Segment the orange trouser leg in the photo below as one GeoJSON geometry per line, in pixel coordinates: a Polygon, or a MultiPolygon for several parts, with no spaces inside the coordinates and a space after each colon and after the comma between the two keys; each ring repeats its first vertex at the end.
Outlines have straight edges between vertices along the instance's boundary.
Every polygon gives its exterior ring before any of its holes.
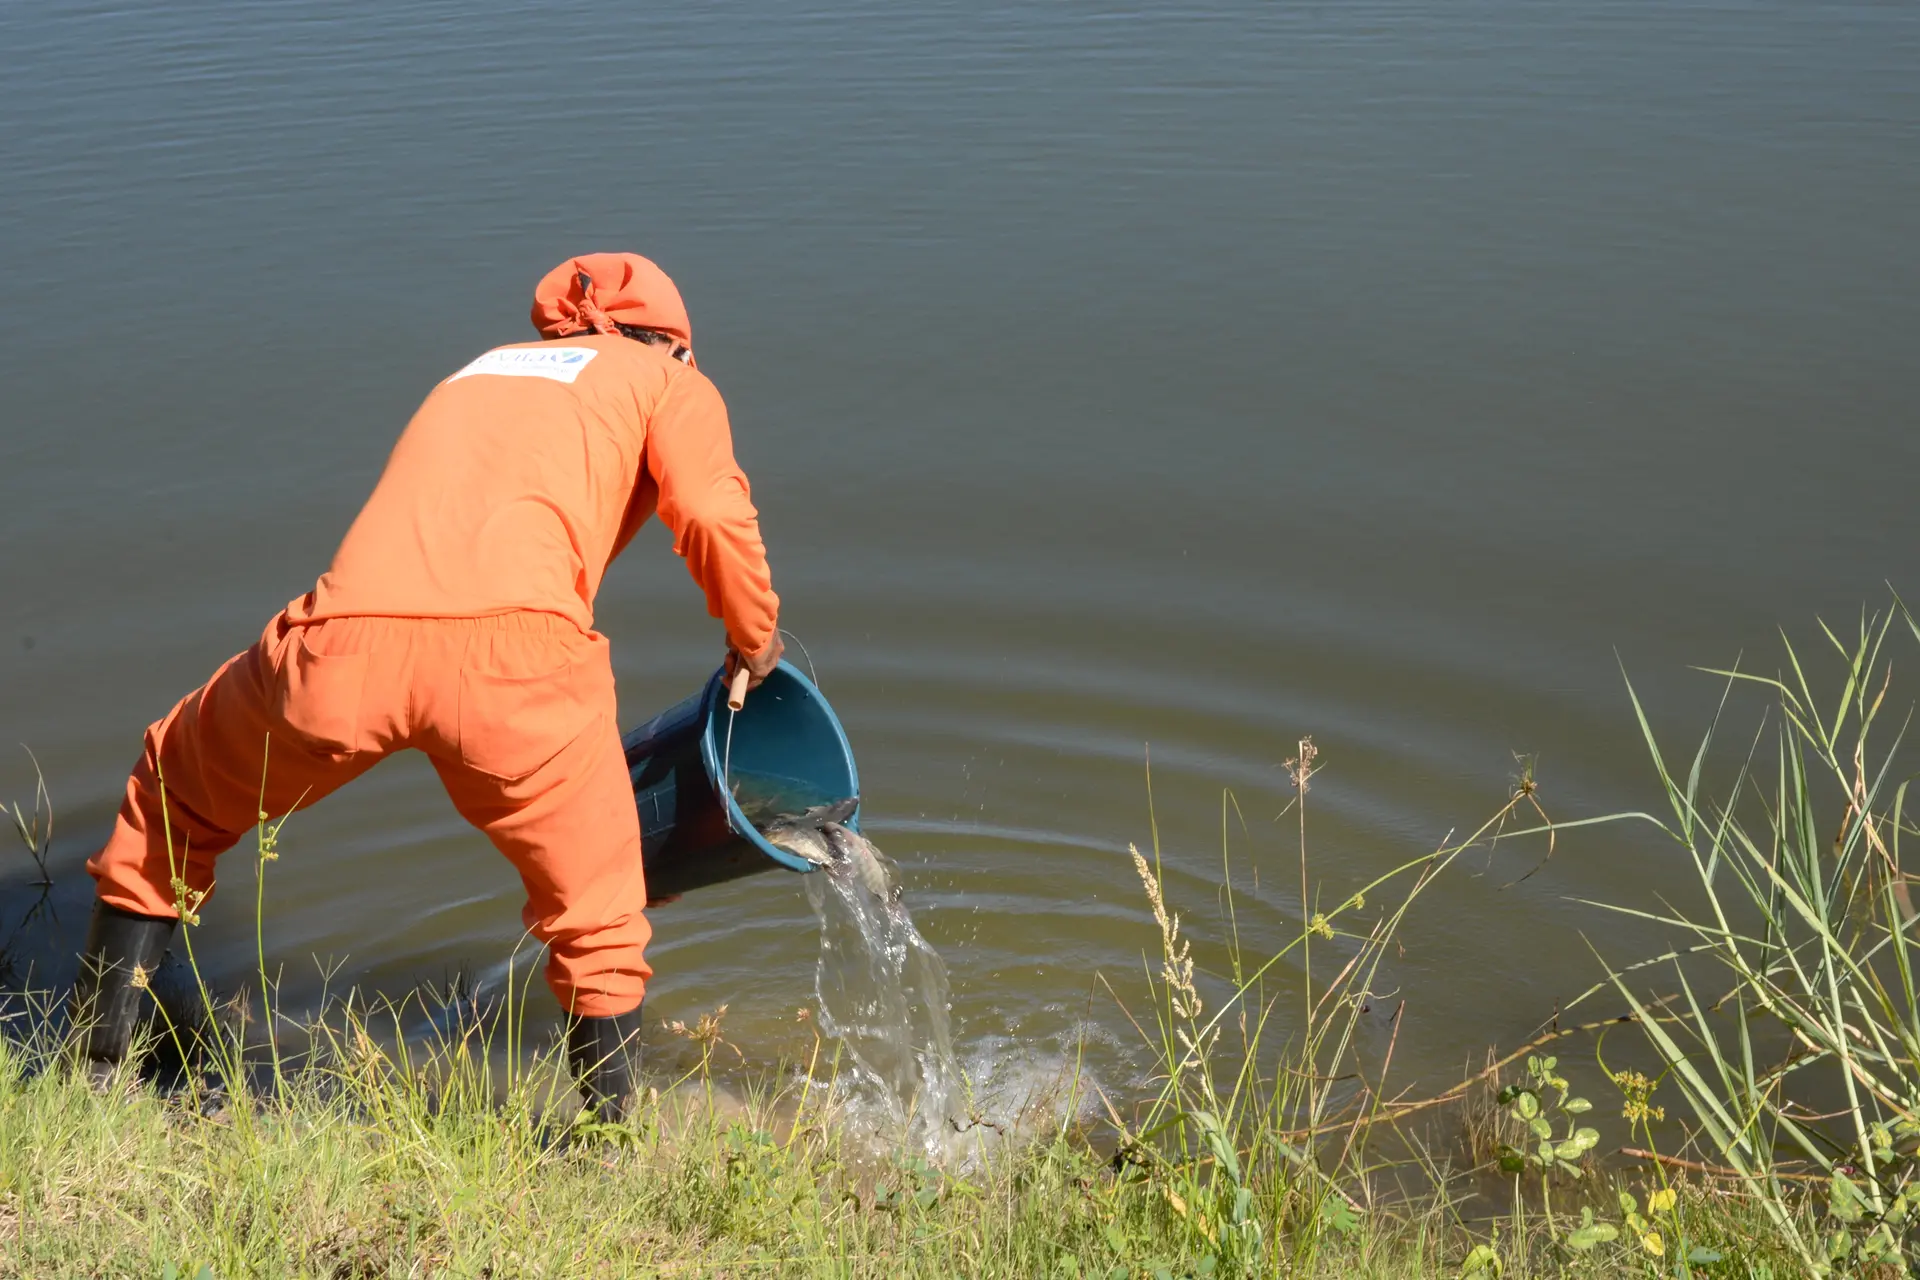
{"type": "Polygon", "coordinates": [[[518,870],[527,893],[524,924],[549,950],[547,979],[562,1007],[580,1015],[603,1016],[627,1012],[641,1003],[650,971],[643,954],[649,935],[638,816],[619,738],[613,677],[606,639],[552,614],[515,613],[460,623],[463,643],[442,662],[424,663],[415,694],[426,717],[441,728],[420,735],[457,810],[485,833],[518,870]],[[445,709],[457,703],[457,723],[449,723],[445,709]]]}
{"type": "Polygon", "coordinates": [[[644,913],[646,898],[637,810],[610,700],[558,754],[523,778],[507,780],[467,767],[457,760],[436,758],[434,762],[458,811],[486,834],[520,873],[528,898],[522,919],[532,935],[550,948],[546,979],[562,1007],[585,1017],[627,1013],[640,1004],[652,971],[643,954],[652,931],[644,913]]]}
{"type": "Polygon", "coordinates": [[[326,681],[300,681],[290,699],[285,674],[293,639],[277,617],[259,643],[225,663],[203,687],[186,697],[146,732],[144,754],[132,772],[111,838],[88,864],[100,898],[113,906],[148,915],[175,916],[183,899],[190,910],[213,891],[215,859],[256,823],[263,808],[273,818],[317,800],[368,768],[379,755],[311,734],[312,726],[338,720],[346,690],[325,688],[326,681]]]}
{"type": "Polygon", "coordinates": [[[641,1003],[651,971],[643,954],[650,936],[638,814],[619,739],[614,683],[607,640],[554,615],[523,612],[459,623],[465,642],[443,662],[422,662],[415,699],[441,731],[424,726],[419,736],[459,813],[482,830],[517,868],[528,896],[522,919],[534,937],[549,948],[547,980],[562,1007],[579,1015],[604,1016],[628,1012],[641,1003]],[[458,683],[456,732],[445,733],[448,692],[458,683]]]}

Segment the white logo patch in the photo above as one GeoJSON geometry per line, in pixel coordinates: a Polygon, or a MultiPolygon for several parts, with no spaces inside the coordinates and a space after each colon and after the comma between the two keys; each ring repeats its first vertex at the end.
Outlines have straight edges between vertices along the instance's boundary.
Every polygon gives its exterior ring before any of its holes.
{"type": "Polygon", "coordinates": [[[598,353],[593,348],[575,347],[539,347],[535,348],[502,348],[485,353],[448,378],[448,382],[475,375],[494,375],[520,377],[538,377],[571,384],[598,353]]]}

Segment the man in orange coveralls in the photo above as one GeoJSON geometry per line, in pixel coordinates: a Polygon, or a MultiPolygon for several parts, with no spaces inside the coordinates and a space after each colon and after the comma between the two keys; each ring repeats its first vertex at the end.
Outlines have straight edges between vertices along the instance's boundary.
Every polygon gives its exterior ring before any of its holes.
{"type": "Polygon", "coordinates": [[[127,1054],[143,975],[158,963],[181,913],[191,918],[213,889],[215,859],[260,819],[312,804],[394,751],[414,747],[428,754],[457,809],[517,867],[527,892],[524,924],[549,950],[547,981],[567,1014],[570,1057],[600,1115],[620,1115],[633,1083],[649,936],[638,817],[621,746],[608,644],[593,628],[592,604],[608,564],[656,509],[727,634],[729,672],[744,663],[757,685],[781,657],[777,606],[748,483],[734,459],[725,407],[715,386],[693,366],[689,321],[675,285],[652,261],[633,254],[595,254],[567,261],[538,283],[531,315],[542,339],[489,350],[436,386],[403,433],[373,494],[315,587],[271,620],[261,637],[148,730],[110,841],[88,865],[99,892],[74,1008],[91,1070],[102,1077],[127,1054]]]}

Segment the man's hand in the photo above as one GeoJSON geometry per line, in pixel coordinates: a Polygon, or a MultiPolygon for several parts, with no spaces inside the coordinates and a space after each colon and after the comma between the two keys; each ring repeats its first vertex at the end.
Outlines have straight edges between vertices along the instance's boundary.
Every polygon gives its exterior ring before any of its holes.
{"type": "Polygon", "coordinates": [[[726,677],[730,680],[740,667],[744,666],[749,674],[749,689],[757,688],[776,667],[784,653],[784,642],[777,630],[769,643],[757,654],[750,656],[742,656],[738,650],[729,645],[725,662],[726,677]]]}

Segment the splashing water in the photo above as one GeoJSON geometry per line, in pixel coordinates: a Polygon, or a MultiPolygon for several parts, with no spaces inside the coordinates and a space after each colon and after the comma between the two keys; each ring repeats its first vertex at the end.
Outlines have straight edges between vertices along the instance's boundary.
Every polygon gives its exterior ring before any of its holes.
{"type": "Polygon", "coordinates": [[[967,1083],[954,1054],[949,1017],[949,990],[945,964],[919,932],[893,887],[896,869],[889,858],[858,834],[842,827],[833,831],[834,859],[803,880],[808,898],[821,926],[821,949],[815,975],[822,1031],[841,1040],[860,1073],[876,1088],[881,1118],[904,1142],[933,1156],[945,1155],[951,1138],[968,1126],[967,1083]]]}
{"type": "Polygon", "coordinates": [[[1078,1074],[1072,1058],[1003,1040],[979,1045],[966,1068],[957,1059],[950,1022],[948,977],[944,961],[919,932],[901,898],[898,867],[880,849],[844,824],[858,802],[849,800],[778,814],[764,802],[746,810],[768,841],[819,866],[801,880],[822,932],[815,982],[820,1031],[842,1043],[844,1057],[837,1080],[844,1117],[857,1135],[885,1146],[913,1150],[940,1165],[970,1167],[997,1143],[1087,1110],[1093,1090],[1078,1074]]]}

